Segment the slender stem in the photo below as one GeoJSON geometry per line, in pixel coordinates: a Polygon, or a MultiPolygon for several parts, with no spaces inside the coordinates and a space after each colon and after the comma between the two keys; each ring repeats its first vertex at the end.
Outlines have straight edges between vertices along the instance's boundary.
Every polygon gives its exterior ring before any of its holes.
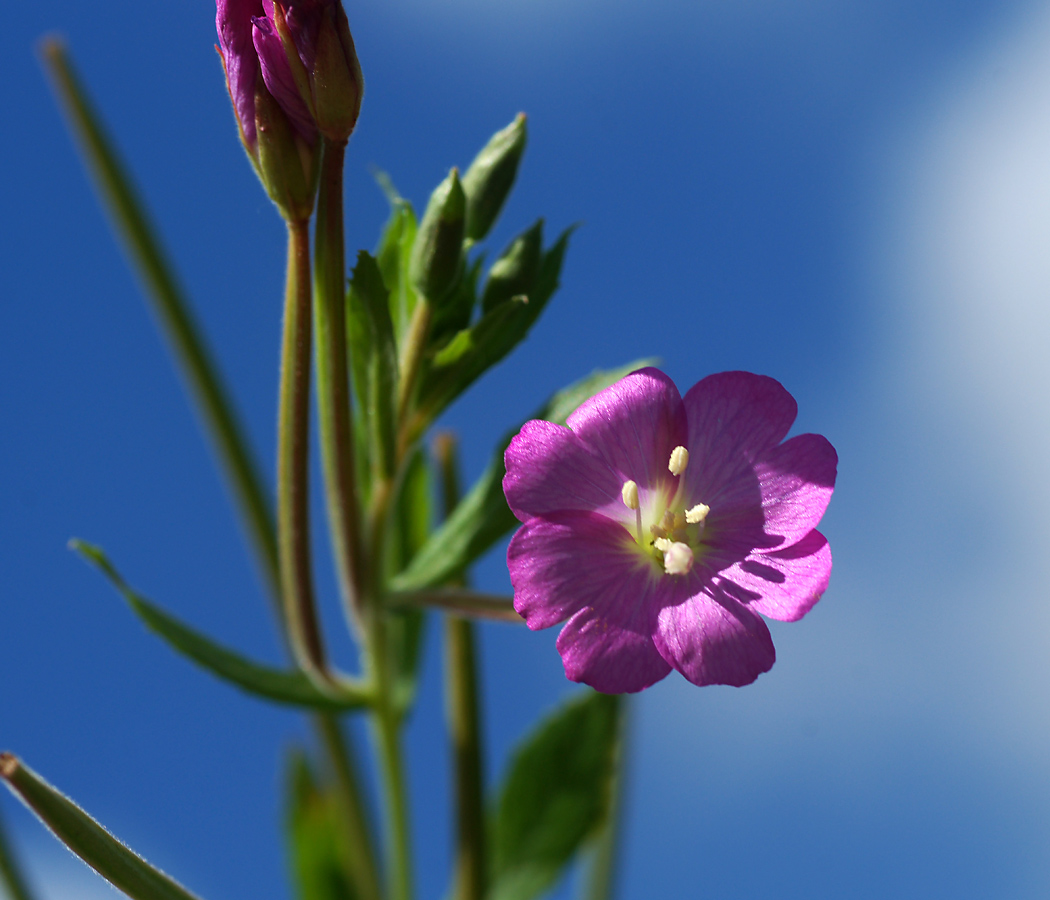
{"type": "Polygon", "coordinates": [[[614,900],[623,815],[628,733],[628,698],[621,696],[618,703],[617,744],[607,817],[600,833],[596,838],[584,896],[585,900],[614,900]]]}
{"type": "Polygon", "coordinates": [[[373,714],[373,733],[376,740],[382,778],[386,813],[387,881],[390,900],[409,900],[413,895],[413,880],[409,812],[400,732],[401,722],[395,701],[386,628],[385,609],[370,603],[368,613],[371,674],[377,689],[378,701],[373,714]]]}
{"type": "MultiPolygon", "coordinates": [[[[456,900],[483,900],[487,887],[487,873],[481,711],[477,674],[475,628],[470,621],[450,614],[445,620],[446,672],[446,709],[453,752],[456,796],[456,830],[457,840],[453,895],[456,900]]],[[[444,515],[446,521],[460,501],[460,495],[455,437],[446,431],[434,440],[434,451],[441,474],[444,515]]]]}
{"type": "Polygon", "coordinates": [[[290,642],[299,664],[310,674],[322,677],[326,670],[325,654],[314,604],[310,553],[308,476],[311,319],[311,290],[308,222],[289,222],[288,270],[280,383],[278,438],[277,518],[283,604],[290,642]]]}
{"type": "Polygon", "coordinates": [[[2,821],[0,821],[0,889],[0,897],[6,892],[12,900],[32,900],[32,895],[16,858],[15,854],[6,837],[2,821]]]}
{"type": "Polygon", "coordinates": [[[53,38],[42,43],[41,54],[102,201],[172,349],[233,490],[238,509],[270,587],[277,597],[279,581],[278,552],[270,500],[220,375],[138,193],[79,80],[63,45],[53,38]]]}
{"type": "Polygon", "coordinates": [[[325,141],[322,156],[315,245],[315,306],[317,343],[316,354],[320,435],[331,537],[344,604],[350,624],[360,626],[360,605],[363,595],[363,558],[360,547],[359,510],[356,483],[354,438],[351,419],[345,315],[346,276],[343,213],[343,167],[346,145],[325,141]]]}
{"type": "Polygon", "coordinates": [[[382,900],[383,895],[376,863],[376,855],[367,811],[357,775],[356,756],[336,716],[321,714],[313,717],[319,738],[329,760],[335,781],[338,810],[346,830],[352,875],[358,900],[382,900]]]}

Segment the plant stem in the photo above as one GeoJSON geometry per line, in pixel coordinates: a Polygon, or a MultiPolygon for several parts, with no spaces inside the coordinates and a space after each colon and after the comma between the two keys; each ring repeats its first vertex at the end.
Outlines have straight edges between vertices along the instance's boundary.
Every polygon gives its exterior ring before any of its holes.
{"type": "MultiPolygon", "coordinates": [[[[426,297],[419,295],[405,338],[399,362],[399,370],[401,374],[398,393],[397,413],[399,425],[403,427],[410,409],[424,355],[432,321],[432,308],[426,297]]],[[[412,441],[403,440],[404,435],[399,435],[398,457],[404,458],[412,441]]]]}
{"type": "Polygon", "coordinates": [[[620,825],[623,818],[625,770],[627,755],[629,698],[621,696],[618,703],[617,742],[607,818],[595,842],[583,900],[614,900],[621,831],[620,825]]]}
{"type": "Polygon", "coordinates": [[[363,577],[355,467],[355,453],[350,401],[345,317],[346,285],[343,210],[343,167],[346,145],[325,141],[323,146],[317,216],[315,252],[315,290],[317,386],[321,445],[331,538],[345,610],[352,627],[360,627],[363,577]]]}
{"type": "Polygon", "coordinates": [[[330,762],[335,781],[337,802],[346,832],[353,880],[358,900],[382,900],[382,891],[376,864],[376,855],[367,812],[356,771],[356,758],[337,717],[333,715],[320,714],[313,717],[321,743],[330,762]]]}
{"type": "Polygon", "coordinates": [[[413,895],[413,883],[409,815],[400,731],[401,721],[395,702],[386,628],[386,610],[375,604],[369,604],[369,646],[372,678],[377,690],[377,704],[373,713],[373,732],[376,741],[385,797],[388,897],[392,900],[409,900],[413,895]]]}
{"type": "Polygon", "coordinates": [[[309,229],[307,221],[289,223],[288,266],[280,382],[278,435],[277,524],[283,606],[291,647],[300,665],[308,674],[323,678],[326,671],[325,655],[314,603],[310,551],[308,485],[311,317],[311,284],[309,260],[309,229]]]}
{"type": "MultiPolygon", "coordinates": [[[[483,900],[487,886],[487,872],[480,701],[478,688],[474,626],[471,621],[449,614],[445,619],[446,672],[446,705],[449,731],[453,747],[456,799],[456,829],[457,841],[453,895],[458,900],[483,900]]],[[[455,436],[447,432],[435,437],[434,452],[441,474],[444,514],[446,521],[457,506],[460,498],[455,436]]],[[[466,579],[457,579],[461,587],[466,579]]]]}

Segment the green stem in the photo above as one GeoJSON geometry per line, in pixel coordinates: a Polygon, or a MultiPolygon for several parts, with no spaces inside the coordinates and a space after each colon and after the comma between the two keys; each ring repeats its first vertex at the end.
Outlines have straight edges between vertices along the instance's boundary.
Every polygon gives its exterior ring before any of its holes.
{"type": "Polygon", "coordinates": [[[233,490],[238,508],[274,596],[279,582],[279,564],[272,509],[261,478],[219,374],[146,211],[131,180],[73,68],[63,45],[53,38],[42,43],[41,52],[56,91],[103,203],[176,357],[233,490]]]}
{"type": "Polygon", "coordinates": [[[0,895],[7,893],[12,900],[32,900],[32,896],[25,878],[18,863],[13,850],[6,837],[2,821],[0,821],[0,889],[0,895]]]}
{"type": "Polygon", "coordinates": [[[382,891],[376,864],[376,855],[369,821],[357,774],[356,757],[337,718],[332,715],[316,715],[314,721],[322,744],[328,757],[335,780],[337,802],[346,832],[353,878],[358,900],[382,900],[382,891]]]}
{"type": "Polygon", "coordinates": [[[377,692],[377,704],[373,713],[373,733],[376,741],[382,779],[386,813],[387,881],[390,900],[409,900],[413,895],[413,881],[409,814],[400,730],[401,720],[394,698],[394,688],[390,667],[385,610],[376,604],[369,604],[369,642],[371,673],[377,692]]]}
{"type": "Polygon", "coordinates": [[[343,221],[343,167],[346,145],[326,141],[323,147],[317,217],[315,253],[316,292],[315,299],[317,345],[316,354],[320,435],[331,537],[345,609],[351,625],[360,625],[363,578],[359,528],[359,506],[356,487],[354,435],[351,421],[345,315],[346,278],[343,221]]]}
{"type": "MultiPolygon", "coordinates": [[[[446,672],[446,707],[454,761],[456,800],[456,830],[457,840],[453,895],[458,900],[483,900],[487,887],[487,871],[480,699],[478,689],[475,628],[469,620],[451,614],[445,618],[446,672]]],[[[447,432],[437,436],[434,442],[434,451],[441,474],[444,514],[446,521],[458,504],[460,496],[455,436],[447,432]]],[[[461,587],[466,579],[458,579],[461,587]]]]}
{"type": "Polygon", "coordinates": [[[308,469],[311,320],[311,290],[308,222],[289,222],[288,272],[284,319],[284,334],[281,365],[278,432],[277,522],[283,604],[290,642],[297,661],[308,674],[323,678],[326,670],[325,654],[314,604],[310,550],[308,469]]]}
{"type": "MultiPolygon", "coordinates": [[[[419,295],[405,338],[399,362],[400,377],[397,412],[399,424],[403,426],[408,415],[426,348],[432,321],[432,308],[426,297],[419,295]]],[[[407,454],[411,441],[401,441],[399,447],[399,458],[404,458],[407,454]]]]}
{"type": "Polygon", "coordinates": [[[596,838],[584,896],[586,900],[611,900],[615,895],[617,865],[620,855],[621,824],[623,817],[625,771],[627,754],[628,726],[628,698],[622,695],[618,702],[617,744],[607,817],[600,833],[596,838]]]}

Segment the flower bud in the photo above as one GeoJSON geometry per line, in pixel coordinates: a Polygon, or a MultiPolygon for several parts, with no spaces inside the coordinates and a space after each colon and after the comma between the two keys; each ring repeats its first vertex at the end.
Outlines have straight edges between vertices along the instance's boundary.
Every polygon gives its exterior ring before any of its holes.
{"type": "Polygon", "coordinates": [[[483,314],[515,296],[531,294],[541,263],[542,249],[543,220],[539,219],[536,224],[517,237],[491,267],[481,299],[481,309],[483,314]]]}
{"type": "Polygon", "coordinates": [[[526,116],[520,113],[509,126],[495,134],[474,160],[463,177],[463,186],[467,199],[467,214],[466,237],[473,241],[480,241],[489,233],[512,188],[526,143],[526,116]]]}
{"type": "Polygon", "coordinates": [[[303,142],[277,100],[269,92],[261,83],[256,94],[257,171],[269,196],[278,207],[285,219],[291,221],[305,221],[312,214],[316,190],[316,146],[310,147],[303,142]]]}
{"type": "Polygon", "coordinates": [[[466,199],[457,169],[453,168],[448,176],[433,192],[417,232],[409,261],[409,274],[415,288],[432,304],[443,298],[456,283],[461,265],[466,211],[466,199]]]}

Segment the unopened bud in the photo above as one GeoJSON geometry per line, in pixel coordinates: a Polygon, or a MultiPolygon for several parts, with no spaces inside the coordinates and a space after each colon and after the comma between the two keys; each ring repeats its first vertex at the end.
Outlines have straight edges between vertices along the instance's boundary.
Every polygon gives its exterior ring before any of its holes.
{"type": "Polygon", "coordinates": [[[340,3],[334,3],[324,9],[316,45],[316,54],[311,80],[317,125],[322,134],[330,140],[341,142],[349,138],[357,122],[362,102],[364,81],[345,12],[340,3]]]}
{"type": "Polygon", "coordinates": [[[257,138],[257,161],[259,175],[267,192],[287,221],[306,221],[312,213],[316,191],[316,144],[311,146],[298,134],[279,104],[260,81],[255,96],[255,127],[257,138]]]}
{"type": "Polygon", "coordinates": [[[466,200],[457,169],[453,168],[448,176],[433,192],[416,235],[409,262],[409,274],[415,288],[432,304],[443,298],[455,284],[460,272],[465,221],[466,200]]]}
{"type": "Polygon", "coordinates": [[[467,215],[466,238],[479,242],[489,233],[513,186],[526,142],[526,116],[520,113],[508,127],[496,133],[476,157],[463,177],[463,188],[467,197],[467,215]]]}
{"type": "Polygon", "coordinates": [[[481,308],[483,314],[515,296],[531,294],[539,271],[542,254],[543,219],[539,219],[536,224],[516,238],[492,266],[481,299],[481,308]]]}

